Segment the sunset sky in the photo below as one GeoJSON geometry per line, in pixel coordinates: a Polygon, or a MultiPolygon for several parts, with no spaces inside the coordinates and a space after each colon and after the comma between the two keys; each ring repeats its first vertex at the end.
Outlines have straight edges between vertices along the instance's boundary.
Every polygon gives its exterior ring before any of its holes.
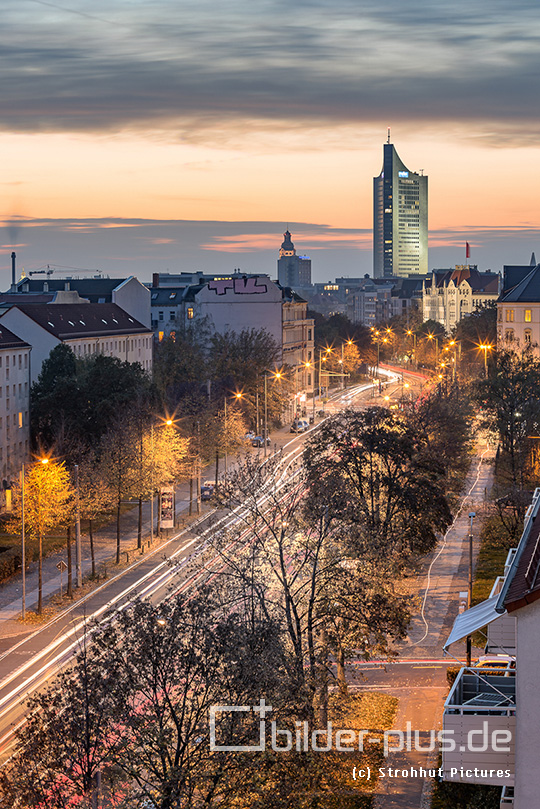
{"type": "Polygon", "coordinates": [[[298,0],[292,7],[279,0],[59,0],[3,0],[0,12],[1,72],[0,136],[2,220],[0,289],[9,285],[9,253],[15,248],[19,266],[29,271],[48,264],[85,269],[98,268],[114,276],[133,273],[147,281],[154,271],[228,271],[237,268],[274,274],[283,231],[288,224],[299,253],[311,255],[315,281],[371,272],[372,178],[380,172],[387,126],[401,158],[412,171],[422,169],[429,177],[430,269],[464,262],[464,241],[471,242],[471,261],[498,271],[503,263],[528,263],[532,249],[540,256],[539,201],[539,18],[537,2],[518,0],[454,0],[448,3],[350,0],[298,0]]]}

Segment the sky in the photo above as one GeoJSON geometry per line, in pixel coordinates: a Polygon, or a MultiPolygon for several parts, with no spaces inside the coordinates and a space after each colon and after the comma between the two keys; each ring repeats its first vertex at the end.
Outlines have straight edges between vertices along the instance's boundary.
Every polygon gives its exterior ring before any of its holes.
{"type": "Polygon", "coordinates": [[[3,0],[0,11],[0,155],[0,289],[10,284],[10,251],[16,250],[18,269],[67,268],[82,272],[98,269],[114,277],[136,274],[143,282],[155,271],[274,272],[284,229],[290,228],[298,253],[311,256],[315,282],[372,272],[372,178],[380,172],[388,127],[401,160],[411,169],[429,175],[429,269],[465,262],[465,241],[471,244],[471,262],[498,271],[504,263],[528,263],[533,249],[540,255],[540,234],[538,194],[540,158],[539,128],[540,18],[535,0],[449,0],[445,3],[392,0],[299,0],[293,5],[274,0],[3,0]]]}

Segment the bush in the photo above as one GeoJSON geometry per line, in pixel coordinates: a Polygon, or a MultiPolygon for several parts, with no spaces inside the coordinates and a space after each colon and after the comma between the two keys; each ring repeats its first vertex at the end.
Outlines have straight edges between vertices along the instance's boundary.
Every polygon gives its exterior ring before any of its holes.
{"type": "MultiPolygon", "coordinates": [[[[0,582],[6,581],[21,569],[21,551],[19,547],[11,547],[0,553],[0,582]]],[[[32,559],[32,551],[27,545],[25,549],[26,562],[27,566],[32,559]]]]}
{"type": "Polygon", "coordinates": [[[446,675],[447,681],[451,689],[453,685],[462,666],[452,666],[448,667],[446,675]]]}

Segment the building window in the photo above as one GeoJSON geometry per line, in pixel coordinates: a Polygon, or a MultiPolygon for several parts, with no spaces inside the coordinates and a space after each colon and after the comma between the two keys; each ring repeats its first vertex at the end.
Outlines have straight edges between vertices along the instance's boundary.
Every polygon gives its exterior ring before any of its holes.
{"type": "Polygon", "coordinates": [[[532,310],[528,309],[526,309],[525,312],[525,322],[526,322],[530,323],[532,320],[532,310]]]}
{"type": "Polygon", "coordinates": [[[191,320],[194,316],[194,311],[193,307],[188,307],[187,310],[187,319],[191,320]]]}
{"type": "Polygon", "coordinates": [[[163,311],[159,311],[158,313],[158,317],[159,321],[163,321],[164,319],[164,313],[163,311]]]}
{"type": "Polygon", "coordinates": [[[512,309],[507,309],[506,312],[506,322],[514,322],[514,310],[512,309]]]}
{"type": "Polygon", "coordinates": [[[308,329],[308,341],[311,341],[312,339],[312,329],[308,329]]]}
{"type": "Polygon", "coordinates": [[[21,412],[18,413],[19,428],[22,428],[23,426],[23,413],[21,412]]]}
{"type": "Polygon", "coordinates": [[[531,344],[532,340],[532,333],[530,329],[526,329],[524,332],[524,337],[525,343],[530,344],[531,344]]]}
{"type": "Polygon", "coordinates": [[[503,318],[502,313],[502,309],[499,308],[498,313],[498,320],[501,321],[502,321],[503,318]]]}
{"type": "Polygon", "coordinates": [[[514,330],[512,329],[507,329],[505,333],[505,340],[508,341],[513,341],[514,339],[514,330]]]}
{"type": "Polygon", "coordinates": [[[176,315],[175,311],[170,311],[170,320],[173,321],[176,319],[176,315]]]}
{"type": "MultiPolygon", "coordinates": [[[[28,367],[28,354],[25,354],[24,365],[25,369],[29,368],[28,367]]],[[[0,368],[1,366],[1,358],[0,360],[0,368]]]]}

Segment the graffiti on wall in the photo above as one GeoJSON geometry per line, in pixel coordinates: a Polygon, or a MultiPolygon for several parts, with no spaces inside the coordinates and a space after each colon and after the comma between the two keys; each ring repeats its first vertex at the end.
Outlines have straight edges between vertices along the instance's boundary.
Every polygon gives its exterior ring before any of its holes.
{"type": "Polygon", "coordinates": [[[225,295],[228,290],[232,290],[234,294],[262,294],[267,292],[268,288],[266,283],[262,282],[260,278],[253,277],[249,278],[215,279],[208,283],[208,289],[214,291],[218,296],[225,295]]]}

